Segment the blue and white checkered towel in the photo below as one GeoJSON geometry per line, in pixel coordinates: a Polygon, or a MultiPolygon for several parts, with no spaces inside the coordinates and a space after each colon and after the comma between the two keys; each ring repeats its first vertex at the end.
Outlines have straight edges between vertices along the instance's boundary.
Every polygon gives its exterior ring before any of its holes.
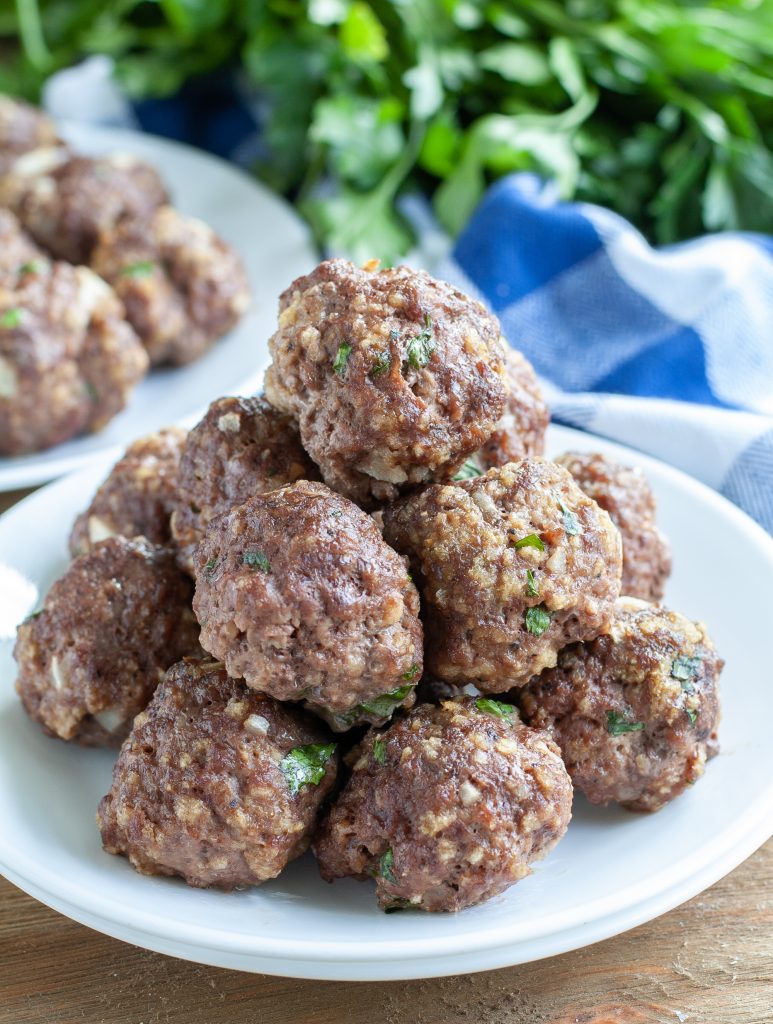
{"type": "Polygon", "coordinates": [[[448,259],[435,272],[485,301],[499,315],[507,338],[531,360],[541,377],[556,420],[633,446],[680,468],[720,491],[773,533],[773,239],[759,235],[726,233],[656,250],[626,221],[599,206],[559,202],[554,188],[528,173],[503,179],[490,189],[448,259]]]}

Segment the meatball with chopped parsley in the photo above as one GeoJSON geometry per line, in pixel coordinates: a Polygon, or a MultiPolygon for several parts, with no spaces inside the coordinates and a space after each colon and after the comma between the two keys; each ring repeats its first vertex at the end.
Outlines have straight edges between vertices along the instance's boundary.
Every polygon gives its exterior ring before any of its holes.
{"type": "Polygon", "coordinates": [[[539,457],[490,470],[487,474],[453,484],[433,485],[388,507],[384,513],[384,540],[411,559],[411,570],[423,599],[427,671],[441,680],[456,685],[471,683],[483,692],[498,693],[527,683],[531,676],[555,664],[558,651],[570,642],[595,637],[608,626],[620,591],[621,555],[620,535],[605,512],[581,492],[565,470],[539,457]]]}
{"type": "Polygon", "coordinates": [[[619,601],[612,625],[593,642],[570,645],[560,653],[557,666],[545,672],[519,694],[524,719],[534,727],[549,731],[559,746],[573,783],[593,804],[616,802],[633,811],[656,811],[702,776],[706,760],[718,751],[716,731],[719,719],[718,681],[723,665],[703,625],[664,608],[625,597],[619,601]]]}
{"type": "Polygon", "coordinates": [[[182,876],[190,886],[229,889],[258,884],[279,875],[288,862],[306,850],[321,805],[335,783],[338,759],[335,744],[318,721],[228,678],[222,664],[187,659],[171,667],[146,710],[138,716],[115,765],[111,789],[101,802],[97,819],[106,852],[125,856],[140,874],[182,876]]]}
{"type": "Polygon", "coordinates": [[[550,412],[542,396],[538,381],[532,366],[522,354],[508,346],[505,353],[505,360],[510,390],[504,414],[495,426],[491,436],[473,459],[484,470],[528,457],[542,455],[544,451],[546,430],[550,420],[550,412]]]}
{"type": "Polygon", "coordinates": [[[133,155],[118,153],[95,158],[73,155],[60,147],[32,151],[13,163],[0,180],[0,205],[5,205],[16,213],[25,228],[38,244],[55,257],[76,264],[90,264],[92,254],[101,232],[111,229],[123,219],[146,218],[158,207],[168,201],[167,191],[156,170],[133,155]]]}
{"type": "Polygon", "coordinates": [[[180,564],[193,575],[193,554],[211,520],[254,495],[274,490],[299,479],[318,479],[317,470],[303,449],[294,423],[290,418],[274,409],[261,397],[224,397],[212,403],[204,417],[189,433],[182,452],[175,504],[171,525],[179,551],[180,564]]]}
{"type": "Polygon", "coordinates": [[[671,553],[669,543],[657,527],[655,522],[656,508],[654,496],[641,468],[619,464],[598,453],[568,452],[555,461],[569,471],[581,489],[607,511],[622,535],[623,553],[622,594],[650,601],[658,601],[663,597],[666,582],[671,572],[671,553]]]}
{"type": "Polygon", "coordinates": [[[446,478],[487,441],[506,408],[508,385],[499,323],[482,306],[448,285],[407,267],[379,270],[375,261],[360,269],[344,259],[325,260],[310,274],[295,281],[280,298],[279,326],[269,343],[273,361],[266,374],[265,390],[270,403],[298,420],[302,443],[320,469],[325,482],[363,507],[373,508],[415,485],[446,478]]]}
{"type": "Polygon", "coordinates": [[[167,428],[135,441],[115,465],[92,499],[87,509],[77,517],[69,539],[70,552],[75,557],[88,551],[95,543],[115,535],[131,538],[141,536],[153,544],[167,547],[171,545],[170,519],[178,487],[178,469],[186,432],[178,428],[167,428]]]}
{"type": "Polygon", "coordinates": [[[189,579],[177,568],[172,554],[141,539],[114,537],[95,545],[91,551],[73,561],[64,575],[54,583],[45,598],[43,608],[19,626],[14,654],[18,665],[17,690],[29,715],[40,724],[48,735],[90,746],[117,746],[127,734],[134,716],[146,706],[166,669],[184,655],[200,653],[197,624],[191,608],[192,588],[189,579]]]}
{"type": "Polygon", "coordinates": [[[140,341],[123,316],[123,308],[110,287],[87,268],[61,263],[33,262],[13,275],[0,275],[0,455],[17,455],[42,450],[81,434],[99,430],[126,405],[135,386],[148,370],[148,360],[140,341]]]}
{"type": "Polygon", "coordinates": [[[422,628],[418,617],[419,599],[402,558],[384,543],[373,520],[356,506],[321,483],[302,481],[254,497],[211,521],[195,555],[196,581],[194,609],[200,623],[202,647],[225,663],[230,675],[280,700],[302,701],[341,731],[361,722],[384,722],[398,706],[413,703],[413,690],[422,670],[422,628]]]}
{"type": "Polygon", "coordinates": [[[571,816],[572,786],[556,745],[547,735],[522,725],[513,706],[483,697],[420,705],[383,732],[369,731],[358,750],[351,777],[320,826],[313,843],[322,877],[328,881],[351,876],[362,879],[375,877],[377,902],[384,910],[456,911],[492,898],[529,874],[533,862],[544,857],[565,833],[571,816]]]}
{"type": "Polygon", "coordinates": [[[250,292],[244,268],[238,254],[208,226],[165,205],[143,218],[127,218],[103,231],[91,260],[92,267],[113,286],[126,307],[128,318],[144,343],[153,364],[184,365],[198,358],[236,324],[250,305],[250,292]]]}

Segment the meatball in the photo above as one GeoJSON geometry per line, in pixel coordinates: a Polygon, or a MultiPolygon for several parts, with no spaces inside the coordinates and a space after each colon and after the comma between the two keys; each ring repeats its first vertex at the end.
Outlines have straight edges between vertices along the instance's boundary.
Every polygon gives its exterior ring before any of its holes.
{"type": "Polygon", "coordinates": [[[380,271],[370,264],[361,270],[342,258],[322,262],[312,273],[295,281],[280,299],[279,328],[268,343],[274,360],[266,375],[266,395],[274,406],[298,418],[302,443],[321,470],[324,480],[332,487],[368,508],[392,499],[409,486],[447,477],[486,441],[505,410],[508,389],[499,322],[481,306],[446,284],[404,266],[380,271]]]}
{"type": "Polygon", "coordinates": [[[429,911],[454,911],[491,899],[530,873],[532,862],[545,856],[565,833],[571,816],[572,787],[556,746],[547,735],[522,725],[513,706],[482,698],[421,705],[382,733],[370,731],[363,741],[350,779],[320,827],[313,844],[322,877],[329,882],[341,877],[376,878],[376,897],[383,910],[412,908],[429,911]]]}
{"type": "Polygon", "coordinates": [[[44,269],[46,263],[43,253],[21,227],[16,217],[8,210],[0,209],[0,277],[13,279],[19,275],[44,269]]]}
{"type": "Polygon", "coordinates": [[[568,452],[555,461],[569,471],[582,491],[607,511],[622,535],[623,553],[622,594],[650,601],[659,601],[663,596],[672,565],[670,545],[655,524],[656,507],[654,496],[642,471],[638,468],[619,464],[598,453],[568,452]]]}
{"type": "Polygon", "coordinates": [[[16,156],[41,147],[54,146],[58,141],[56,128],[52,120],[42,111],[29,104],[6,95],[0,95],[0,170],[8,157],[16,156]]]}
{"type": "Polygon", "coordinates": [[[147,875],[181,875],[190,886],[229,888],[260,883],[277,876],[288,862],[305,851],[322,802],[335,783],[337,764],[335,746],[318,722],[228,678],[221,663],[185,660],[170,669],[147,709],[138,716],[115,765],[111,790],[101,801],[97,818],[106,852],[126,855],[136,870],[147,875]]]}
{"type": "Polygon", "coordinates": [[[723,664],[703,626],[669,610],[626,597],[618,602],[615,618],[607,632],[590,643],[573,644],[560,653],[557,666],[531,682],[520,696],[523,713],[528,724],[550,731],[560,747],[573,784],[594,803],[603,804],[614,801],[633,811],[656,811],[701,777],[706,760],[717,752],[716,731],[719,718],[717,683],[723,664]]]}
{"type": "Polygon", "coordinates": [[[126,307],[128,318],[142,339],[153,364],[184,365],[198,358],[237,323],[250,305],[250,291],[243,265],[237,253],[201,221],[184,216],[170,206],[163,206],[146,219],[126,219],[104,231],[90,261],[94,269],[113,285],[126,307]]]}
{"type": "Polygon", "coordinates": [[[133,442],[94,495],[88,508],[77,517],[70,536],[69,545],[73,557],[83,554],[98,542],[115,535],[131,538],[142,536],[154,545],[167,546],[171,544],[170,518],[176,495],[180,456],[186,436],[185,430],[170,427],[133,442]]]}
{"type": "Polygon", "coordinates": [[[0,204],[11,208],[19,217],[24,227],[42,247],[56,257],[75,264],[88,264],[100,232],[110,229],[124,218],[146,218],[159,206],[168,201],[167,192],[156,170],[132,155],[114,154],[98,158],[73,156],[62,148],[34,150],[15,162],[0,181],[0,204]]]}
{"type": "Polygon", "coordinates": [[[50,588],[42,609],[19,626],[14,654],[19,670],[16,687],[28,714],[42,725],[46,734],[90,746],[117,745],[127,734],[134,716],[145,707],[168,666],[186,654],[198,653],[198,626],[191,610],[192,586],[175,565],[173,555],[142,540],[113,537],[95,546],[90,552],[73,561],[65,574],[50,588]]]}
{"type": "Polygon", "coordinates": [[[302,481],[253,498],[213,520],[196,552],[196,586],[194,609],[202,628],[201,643],[208,652],[225,662],[229,674],[280,700],[306,700],[311,710],[330,714],[335,728],[344,729],[360,721],[384,721],[403,700],[410,697],[422,670],[422,628],[418,617],[419,599],[400,556],[384,543],[373,520],[349,501],[320,483],[302,481]]]}
{"type": "Polygon", "coordinates": [[[482,691],[498,693],[526,683],[531,676],[556,663],[557,651],[572,641],[593,638],[608,626],[620,588],[621,556],[620,535],[605,512],[583,494],[566,471],[543,459],[535,458],[490,470],[487,474],[455,484],[434,485],[389,507],[384,512],[384,540],[412,559],[412,571],[423,598],[427,670],[445,682],[456,684],[472,683],[482,691]]]}
{"type": "Polygon", "coordinates": [[[14,455],[41,450],[85,432],[98,430],[125,406],[133,389],[148,369],[148,359],[138,338],[123,317],[123,307],[110,288],[89,269],[61,263],[39,263],[10,278],[0,277],[0,455],[14,455]]]}
{"type": "Polygon", "coordinates": [[[275,410],[261,397],[244,398],[226,397],[212,403],[203,419],[191,430],[185,443],[180,464],[178,493],[172,518],[172,532],[180,548],[180,564],[193,575],[193,553],[209,522],[216,516],[240,504],[253,495],[273,490],[300,479],[316,479],[318,475],[315,467],[302,448],[294,423],[286,415],[275,410]]]}
{"type": "Polygon", "coordinates": [[[537,378],[532,366],[520,352],[508,347],[506,351],[506,365],[510,389],[504,414],[494,428],[494,432],[474,458],[484,470],[528,457],[543,454],[547,427],[550,420],[550,412],[543,399],[537,378]]]}

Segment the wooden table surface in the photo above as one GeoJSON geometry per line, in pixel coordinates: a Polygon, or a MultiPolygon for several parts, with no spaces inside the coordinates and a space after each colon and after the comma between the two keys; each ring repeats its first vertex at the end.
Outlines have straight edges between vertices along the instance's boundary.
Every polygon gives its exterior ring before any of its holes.
{"type": "MultiPolygon", "coordinates": [[[[473,1024],[685,1024],[773,1024],[773,839],[730,875],[682,907],[628,933],[569,954],[526,965],[481,974],[414,982],[351,984],[291,980],[204,967],[141,950],[96,933],[64,918],[0,879],[0,1024],[473,1024]]],[[[23,495],[18,492],[0,496],[0,512],[23,495]]]]}

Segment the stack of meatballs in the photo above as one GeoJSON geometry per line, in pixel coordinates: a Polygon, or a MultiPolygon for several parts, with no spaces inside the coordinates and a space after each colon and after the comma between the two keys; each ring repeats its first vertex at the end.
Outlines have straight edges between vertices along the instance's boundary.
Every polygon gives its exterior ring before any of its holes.
{"type": "Polygon", "coordinates": [[[642,473],[599,456],[571,452],[552,462],[541,455],[549,416],[531,366],[503,342],[497,320],[479,304],[423,272],[331,259],[292,284],[282,296],[263,397],[218,399],[189,433],[171,429],[136,442],[119,461],[71,530],[72,565],[17,634],[18,691],[29,714],[51,735],[89,745],[123,744],[97,818],[105,851],[125,856],[140,873],[182,876],[192,886],[244,887],[276,877],[290,860],[312,846],[323,878],[373,879],[383,910],[454,911],[488,900],[528,874],[567,832],[574,788],[592,802],[654,812],[697,780],[717,747],[719,657],[704,627],[660,605],[670,568],[669,545],[656,526],[654,498],[642,473]]]}
{"type": "Polygon", "coordinates": [[[244,270],[237,254],[207,226],[175,210],[157,170],[131,155],[115,154],[94,158],[74,154],[58,136],[53,122],[35,108],[0,95],[0,455],[20,455],[45,449],[76,436],[101,429],[126,406],[134,388],[152,365],[183,365],[201,356],[214,342],[234,326],[250,304],[250,294],[244,270]]]}

